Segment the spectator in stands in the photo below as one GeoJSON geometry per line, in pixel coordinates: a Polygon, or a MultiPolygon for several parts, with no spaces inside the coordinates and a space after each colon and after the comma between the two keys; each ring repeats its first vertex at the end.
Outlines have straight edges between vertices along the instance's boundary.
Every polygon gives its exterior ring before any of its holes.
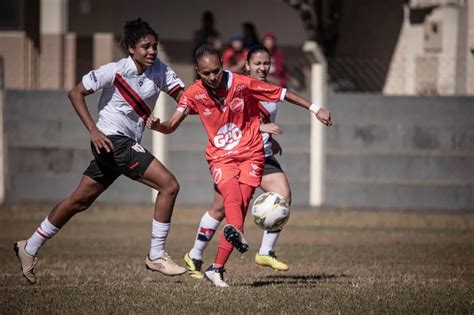
{"type": "Polygon", "coordinates": [[[201,28],[194,33],[194,39],[193,56],[194,54],[194,50],[198,47],[204,44],[209,44],[213,46],[216,50],[220,52],[222,48],[222,42],[220,33],[215,29],[215,21],[213,13],[210,11],[206,11],[202,13],[201,22],[201,28]]]}
{"type": "Polygon", "coordinates": [[[235,33],[230,40],[230,47],[225,50],[222,57],[224,69],[228,70],[228,71],[241,73],[245,71],[246,58],[248,50],[244,46],[243,37],[241,33],[235,33]]]}
{"type": "Polygon", "coordinates": [[[287,73],[283,54],[279,48],[277,47],[277,43],[275,33],[269,32],[264,35],[262,42],[262,45],[270,51],[272,55],[271,64],[270,70],[268,75],[267,80],[272,84],[284,87],[288,86],[287,85],[287,73]]]}
{"type": "Polygon", "coordinates": [[[260,45],[259,37],[258,37],[256,29],[254,24],[250,22],[246,22],[242,24],[242,28],[244,45],[245,48],[249,49],[254,46],[260,45]]]}

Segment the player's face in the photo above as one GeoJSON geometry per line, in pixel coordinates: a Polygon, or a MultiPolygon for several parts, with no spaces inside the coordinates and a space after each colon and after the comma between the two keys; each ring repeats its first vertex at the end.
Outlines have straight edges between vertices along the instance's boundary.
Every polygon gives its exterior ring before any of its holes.
{"type": "Polygon", "coordinates": [[[134,47],[129,47],[129,51],[133,59],[136,64],[139,72],[143,71],[148,67],[152,65],[155,61],[158,53],[157,48],[158,43],[156,37],[152,35],[147,35],[140,40],[134,47]]]}
{"type": "Polygon", "coordinates": [[[218,88],[221,84],[223,77],[223,70],[221,61],[218,56],[214,55],[204,56],[199,59],[197,63],[196,70],[204,84],[213,89],[218,88]]]}
{"type": "Polygon", "coordinates": [[[246,65],[248,71],[250,76],[257,79],[261,81],[266,81],[267,76],[271,65],[271,62],[269,54],[263,51],[258,52],[254,53],[249,61],[246,65]]]}

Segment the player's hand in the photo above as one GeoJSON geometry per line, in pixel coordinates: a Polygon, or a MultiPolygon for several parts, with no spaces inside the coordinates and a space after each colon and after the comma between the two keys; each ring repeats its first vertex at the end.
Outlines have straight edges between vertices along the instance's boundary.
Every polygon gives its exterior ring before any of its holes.
{"type": "Polygon", "coordinates": [[[316,114],[315,115],[318,120],[322,123],[327,126],[332,126],[331,114],[328,110],[324,108],[320,108],[316,114]]]}
{"type": "Polygon", "coordinates": [[[260,131],[276,135],[280,135],[284,133],[282,129],[277,125],[273,123],[270,123],[266,124],[261,124],[260,127],[260,131]]]}
{"type": "Polygon", "coordinates": [[[146,126],[150,129],[156,130],[159,127],[160,123],[160,119],[157,117],[151,116],[147,119],[146,124],[146,126]]]}
{"type": "Polygon", "coordinates": [[[270,138],[271,143],[272,147],[272,151],[274,155],[279,154],[281,157],[282,151],[282,149],[279,143],[274,138],[270,138]]]}
{"type": "Polygon", "coordinates": [[[111,152],[114,148],[112,143],[110,139],[98,129],[96,128],[95,128],[90,131],[90,134],[91,140],[95,148],[97,153],[100,154],[100,150],[104,148],[107,152],[111,152]]]}

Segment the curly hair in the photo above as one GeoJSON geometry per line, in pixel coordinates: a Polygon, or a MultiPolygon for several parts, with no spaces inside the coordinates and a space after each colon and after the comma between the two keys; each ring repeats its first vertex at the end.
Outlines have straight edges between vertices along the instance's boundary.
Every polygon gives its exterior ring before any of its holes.
{"type": "Polygon", "coordinates": [[[158,41],[158,33],[155,32],[146,21],[144,21],[139,18],[135,20],[129,21],[125,23],[124,30],[124,36],[122,40],[122,44],[126,50],[130,47],[134,47],[141,39],[149,35],[153,35],[158,41]]]}

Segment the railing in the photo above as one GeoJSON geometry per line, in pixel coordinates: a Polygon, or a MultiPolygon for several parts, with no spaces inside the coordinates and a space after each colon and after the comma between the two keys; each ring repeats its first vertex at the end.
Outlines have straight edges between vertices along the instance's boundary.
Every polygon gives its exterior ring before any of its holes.
{"type": "Polygon", "coordinates": [[[368,60],[360,59],[338,58],[330,58],[328,61],[328,67],[330,87],[333,91],[340,92],[382,92],[389,66],[389,60],[368,60]]]}

